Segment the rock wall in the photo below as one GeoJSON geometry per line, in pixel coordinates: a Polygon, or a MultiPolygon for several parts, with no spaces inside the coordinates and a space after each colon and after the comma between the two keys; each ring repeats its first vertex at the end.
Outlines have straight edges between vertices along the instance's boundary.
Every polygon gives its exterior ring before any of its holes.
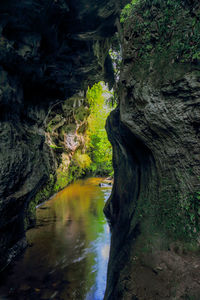
{"type": "MultiPolygon", "coordinates": [[[[114,158],[115,180],[112,195],[105,208],[105,212],[109,219],[112,227],[112,236],[107,288],[105,299],[190,299],[199,299],[199,259],[197,253],[199,246],[199,191],[200,159],[199,150],[200,126],[199,110],[200,106],[199,25],[199,0],[160,1],[141,0],[135,5],[131,5],[131,14],[124,26],[123,49],[123,62],[118,91],[120,101],[117,110],[112,113],[107,123],[108,136],[114,147],[114,158]]],[[[0,4],[0,208],[1,215],[0,228],[0,270],[4,268],[26,244],[24,237],[25,233],[27,208],[41,187],[54,175],[59,163],[54,153],[62,147],[72,152],[81,144],[81,138],[76,135],[80,122],[69,128],[77,118],[69,122],[64,101],[103,78],[112,86],[114,79],[111,60],[108,54],[109,46],[109,39],[120,26],[117,20],[120,9],[127,1],[102,1],[70,0],[48,1],[30,0],[24,1],[2,0],[0,4]]]]}
{"type": "Polygon", "coordinates": [[[52,168],[48,170],[48,180],[44,182],[36,194],[31,200],[25,210],[25,229],[29,228],[35,225],[36,219],[36,206],[50,198],[54,194],[65,187],[70,183],[80,177],[84,174],[84,170],[87,166],[87,158],[90,164],[90,159],[86,153],[85,155],[87,140],[86,133],[88,126],[88,122],[87,120],[90,113],[89,106],[83,91],[65,100],[59,100],[49,107],[44,120],[44,132],[46,148],[49,150],[45,154],[49,153],[51,155],[53,164],[52,168]],[[82,165],[79,161],[82,160],[82,165]]]}
{"type": "Polygon", "coordinates": [[[119,106],[110,116],[107,122],[108,135],[114,149],[113,157],[115,174],[113,192],[105,208],[105,212],[111,223],[112,235],[106,294],[104,299],[137,299],[141,300],[170,299],[200,299],[199,260],[200,174],[200,74],[199,53],[200,45],[198,37],[200,32],[199,23],[200,9],[198,1],[167,1],[139,1],[137,5],[132,5],[130,16],[125,22],[124,27],[123,54],[123,62],[118,90],[119,96],[119,106]]]}
{"type": "MultiPolygon", "coordinates": [[[[5,267],[26,243],[24,239],[24,228],[31,224],[24,224],[25,215],[30,202],[35,196],[37,192],[49,179],[50,173],[54,176],[55,170],[58,165],[52,150],[45,141],[45,132],[49,130],[47,121],[51,109],[56,103],[70,98],[81,91],[86,90],[88,86],[104,78],[112,86],[114,77],[110,58],[108,54],[109,46],[109,39],[116,30],[115,23],[122,1],[116,3],[112,0],[106,1],[67,1],[63,0],[55,1],[44,0],[46,1],[31,0],[25,1],[3,0],[0,4],[0,151],[0,211],[1,215],[0,228],[0,270],[5,267]]],[[[68,134],[65,138],[65,144],[73,144],[68,134]]]]}

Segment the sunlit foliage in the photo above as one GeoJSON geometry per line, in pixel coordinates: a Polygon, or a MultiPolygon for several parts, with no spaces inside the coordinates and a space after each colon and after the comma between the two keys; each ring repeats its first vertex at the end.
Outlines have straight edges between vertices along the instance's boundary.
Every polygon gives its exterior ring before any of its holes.
{"type": "Polygon", "coordinates": [[[92,88],[88,88],[87,97],[88,102],[90,107],[90,115],[88,119],[88,129],[87,133],[89,138],[88,147],[88,153],[92,161],[90,167],[90,172],[95,175],[110,175],[112,172],[112,148],[110,142],[108,141],[107,134],[105,130],[105,126],[106,120],[109,114],[112,109],[106,100],[107,100],[113,96],[111,92],[108,91],[103,83],[101,82],[95,84],[92,88]]]}

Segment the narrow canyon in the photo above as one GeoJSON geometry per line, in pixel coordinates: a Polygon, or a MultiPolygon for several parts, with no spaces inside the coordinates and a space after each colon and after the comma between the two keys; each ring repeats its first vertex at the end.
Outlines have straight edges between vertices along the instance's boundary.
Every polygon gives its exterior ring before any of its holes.
{"type": "Polygon", "coordinates": [[[103,300],[200,300],[200,294],[200,143],[200,0],[132,0],[78,0],[29,0],[23,1],[1,0],[0,7],[0,214],[0,269],[2,273],[27,246],[26,230],[34,226],[36,206],[82,175],[71,163],[78,152],[82,159],[87,159],[85,147],[87,132],[87,119],[90,113],[89,103],[86,96],[88,89],[102,80],[114,91],[116,105],[106,121],[106,130],[113,149],[114,182],[111,194],[104,208],[111,230],[111,244],[108,266],[106,291],[103,300]],[[79,172],[77,178],[75,172],[79,172]]]}

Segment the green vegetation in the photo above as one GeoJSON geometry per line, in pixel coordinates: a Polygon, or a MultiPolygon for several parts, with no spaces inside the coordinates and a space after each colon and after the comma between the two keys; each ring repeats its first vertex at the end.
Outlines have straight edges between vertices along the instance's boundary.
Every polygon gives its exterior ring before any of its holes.
{"type": "MultiPolygon", "coordinates": [[[[105,130],[105,124],[107,117],[112,109],[110,102],[106,99],[114,97],[112,93],[108,91],[103,83],[99,82],[92,87],[88,89],[85,101],[86,101],[86,108],[81,107],[76,110],[74,115],[77,122],[83,122],[83,126],[82,124],[76,134],[80,134],[84,136],[84,144],[77,149],[70,159],[69,158],[67,153],[63,156],[61,165],[56,172],[57,179],[54,188],[54,193],[62,189],[72,182],[86,175],[99,176],[113,175],[112,160],[112,148],[110,142],[108,141],[107,134],[105,130]]],[[[68,125],[64,125],[61,130],[61,134],[68,133],[73,129],[74,133],[76,130],[76,124],[70,124],[68,125]]],[[[50,147],[56,150],[58,147],[50,147]]]]}
{"type": "Polygon", "coordinates": [[[36,217],[36,206],[40,203],[41,203],[50,198],[55,191],[54,189],[55,183],[55,174],[50,174],[49,178],[47,182],[44,186],[42,186],[35,196],[30,202],[25,212],[26,215],[24,221],[24,226],[25,230],[35,225],[36,217]]]}
{"type": "Polygon", "coordinates": [[[71,181],[72,183],[72,179],[69,173],[69,170],[63,170],[59,168],[59,169],[56,170],[56,181],[54,187],[54,191],[55,193],[67,186],[71,181]]]}
{"type": "Polygon", "coordinates": [[[126,4],[121,13],[120,19],[120,22],[123,24],[134,12],[134,8],[135,4],[140,0],[132,0],[130,4],[129,2],[127,5],[126,4]]]}
{"type": "MultiPolygon", "coordinates": [[[[82,143],[70,157],[68,153],[63,153],[60,165],[56,172],[56,181],[54,185],[53,192],[57,192],[76,180],[86,175],[99,176],[113,175],[112,160],[112,148],[110,142],[108,141],[107,134],[105,130],[105,124],[107,117],[112,109],[112,107],[108,99],[112,99],[113,94],[107,90],[103,82],[99,82],[92,87],[88,89],[85,101],[85,107],[81,106],[74,110],[74,116],[75,120],[74,123],[62,125],[59,132],[61,138],[63,139],[65,134],[72,132],[74,136],[76,133],[77,136],[82,135],[85,143],[82,143]],[[76,132],[77,124],[81,124],[78,128],[76,132]]],[[[57,128],[56,120],[60,123],[63,119],[57,115],[50,124],[57,128]]],[[[52,143],[50,146],[53,150],[61,149],[64,151],[64,146],[60,147],[52,143]]]]}
{"type": "Polygon", "coordinates": [[[49,148],[56,149],[61,149],[63,148],[58,146],[51,144],[53,145],[48,145],[51,147],[49,148]]]}
{"type": "Polygon", "coordinates": [[[199,205],[200,197],[200,192],[188,193],[182,194],[177,191],[181,189],[169,180],[165,179],[161,181],[163,187],[161,192],[156,200],[148,199],[139,199],[136,215],[135,219],[140,220],[142,219],[147,221],[146,228],[143,230],[148,232],[147,235],[151,236],[151,233],[158,233],[162,232],[169,238],[173,241],[183,241],[189,245],[195,244],[198,238],[199,233],[200,229],[199,225],[200,211],[199,205]],[[147,222],[149,218],[150,222],[147,222]]]}
{"type": "MultiPolygon", "coordinates": [[[[36,207],[38,204],[43,202],[50,198],[52,195],[63,189],[72,182],[73,182],[79,178],[83,177],[88,171],[89,173],[89,168],[91,161],[90,157],[86,154],[82,154],[79,149],[73,156],[70,162],[68,161],[66,165],[61,164],[61,166],[56,170],[56,174],[50,174],[49,179],[45,185],[40,188],[36,195],[31,201],[28,206],[26,210],[26,215],[24,223],[25,230],[35,225],[36,217],[36,207]]],[[[69,160],[68,156],[65,154],[63,159],[69,160]]],[[[55,150],[60,147],[53,147],[54,151],[55,150]]]]}
{"type": "Polygon", "coordinates": [[[171,191],[161,195],[162,203],[160,200],[157,206],[157,223],[162,226],[171,237],[180,240],[188,241],[196,240],[199,230],[199,226],[198,222],[199,216],[198,206],[199,200],[199,195],[195,193],[190,195],[182,195],[176,192],[172,197],[171,191]]]}
{"type": "Polygon", "coordinates": [[[167,1],[159,0],[133,0],[130,4],[126,5],[123,10],[121,16],[121,21],[125,28],[129,32],[129,36],[134,37],[135,45],[135,53],[137,58],[143,57],[142,58],[154,55],[164,55],[168,62],[172,61],[172,63],[177,61],[182,63],[189,62],[194,62],[200,59],[200,24],[199,20],[200,10],[197,0],[193,4],[194,8],[191,12],[191,3],[189,6],[187,0],[165,0],[167,1]]]}
{"type": "Polygon", "coordinates": [[[73,156],[69,164],[66,168],[62,169],[62,165],[57,171],[57,179],[54,187],[54,191],[57,192],[65,187],[72,182],[73,182],[79,178],[80,178],[87,174],[91,161],[90,157],[86,154],[81,153],[81,150],[78,150],[73,156]]]}
{"type": "Polygon", "coordinates": [[[88,101],[90,109],[90,115],[88,119],[88,128],[87,133],[89,140],[87,147],[87,151],[91,159],[91,163],[89,169],[92,175],[102,175],[100,176],[108,175],[112,175],[113,170],[112,167],[112,148],[110,142],[108,141],[107,134],[105,130],[105,123],[108,116],[111,110],[109,103],[106,103],[106,96],[113,96],[111,92],[103,88],[103,84],[100,82],[94,85],[91,89],[88,89],[87,96],[88,101]]]}

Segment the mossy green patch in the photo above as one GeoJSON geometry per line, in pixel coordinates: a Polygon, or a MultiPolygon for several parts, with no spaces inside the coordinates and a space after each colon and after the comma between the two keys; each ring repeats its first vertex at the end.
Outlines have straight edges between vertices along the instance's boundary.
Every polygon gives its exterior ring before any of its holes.
{"type": "Polygon", "coordinates": [[[147,78],[148,74],[154,72],[156,76],[153,81],[156,79],[156,83],[166,77],[166,72],[168,72],[169,78],[177,78],[180,74],[184,74],[193,67],[191,63],[198,69],[198,62],[200,59],[200,21],[199,23],[200,7],[199,2],[195,0],[193,6],[186,1],[182,0],[175,1],[171,0],[166,1],[158,0],[148,1],[150,0],[137,0],[128,5],[122,13],[124,25],[124,32],[125,38],[128,42],[125,47],[124,57],[126,62],[133,65],[133,73],[141,78],[141,72],[145,73],[143,77],[147,78]]]}
{"type": "Polygon", "coordinates": [[[57,146],[53,144],[49,145],[50,148],[55,149],[62,149],[62,147],[57,146]]]}
{"type": "Polygon", "coordinates": [[[35,197],[31,200],[26,211],[26,215],[24,220],[24,224],[25,230],[35,225],[36,217],[36,206],[41,203],[45,201],[51,197],[54,193],[55,192],[54,188],[55,180],[55,174],[50,174],[48,181],[44,185],[37,193],[35,197]]]}
{"type": "Polygon", "coordinates": [[[105,126],[106,120],[109,114],[113,108],[106,102],[105,94],[110,97],[114,95],[106,90],[104,84],[100,82],[94,85],[91,89],[88,89],[87,96],[88,102],[90,106],[90,115],[88,119],[88,128],[87,133],[89,140],[87,147],[87,152],[91,158],[90,171],[93,175],[99,175],[101,176],[112,175],[113,170],[112,163],[112,148],[110,142],[108,141],[107,134],[105,130],[105,126]]]}
{"type": "Polygon", "coordinates": [[[68,171],[63,171],[59,169],[58,169],[56,173],[57,173],[57,177],[54,187],[54,191],[57,192],[65,187],[72,181],[70,177],[69,179],[69,175],[68,171]]]}
{"type": "Polygon", "coordinates": [[[89,115],[89,109],[88,111],[87,107],[81,106],[79,107],[75,110],[75,115],[74,113],[75,120],[79,122],[83,122],[89,115]]]}
{"type": "Polygon", "coordinates": [[[165,179],[161,180],[160,191],[157,198],[147,199],[139,199],[138,205],[136,211],[134,218],[136,223],[143,220],[146,223],[145,228],[146,227],[144,231],[148,232],[147,236],[152,239],[152,234],[156,236],[159,233],[159,237],[163,235],[164,236],[163,240],[166,239],[172,241],[181,241],[188,245],[197,245],[197,242],[200,231],[199,221],[200,215],[200,207],[199,203],[200,199],[200,192],[198,191],[191,193],[186,192],[181,194],[179,191],[182,190],[169,179],[165,179]]]}

